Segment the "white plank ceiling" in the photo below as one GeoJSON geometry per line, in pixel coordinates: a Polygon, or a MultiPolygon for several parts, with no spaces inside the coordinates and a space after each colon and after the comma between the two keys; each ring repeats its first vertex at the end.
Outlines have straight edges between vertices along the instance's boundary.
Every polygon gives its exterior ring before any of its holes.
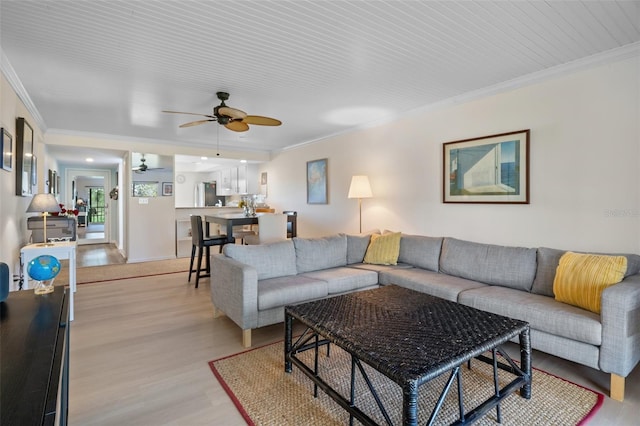
{"type": "Polygon", "coordinates": [[[3,0],[0,4],[0,45],[3,55],[3,70],[13,70],[29,95],[48,131],[139,138],[165,143],[212,147],[216,139],[216,122],[178,130],[178,125],[198,117],[161,113],[166,109],[208,114],[219,103],[214,93],[223,90],[232,94],[227,104],[253,114],[274,117],[284,121],[281,127],[252,126],[246,134],[220,129],[220,146],[245,150],[271,151],[319,139],[450,99],[516,81],[609,52],[636,48],[640,40],[640,1],[239,1],[150,1],[21,1],[3,0]]]}

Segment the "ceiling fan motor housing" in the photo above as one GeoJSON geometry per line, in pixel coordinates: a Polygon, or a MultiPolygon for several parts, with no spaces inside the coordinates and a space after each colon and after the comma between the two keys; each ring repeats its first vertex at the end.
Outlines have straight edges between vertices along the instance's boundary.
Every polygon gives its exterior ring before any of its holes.
{"type": "Polygon", "coordinates": [[[213,115],[216,117],[219,124],[224,125],[228,124],[231,120],[231,117],[229,117],[225,115],[221,115],[219,112],[219,108],[226,106],[223,101],[220,106],[215,106],[213,115]]]}

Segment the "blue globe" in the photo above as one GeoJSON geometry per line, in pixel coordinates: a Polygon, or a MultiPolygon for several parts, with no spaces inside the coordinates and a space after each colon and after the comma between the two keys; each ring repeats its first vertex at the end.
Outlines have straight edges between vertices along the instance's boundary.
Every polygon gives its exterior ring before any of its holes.
{"type": "Polygon", "coordinates": [[[58,259],[50,255],[41,255],[30,261],[27,268],[27,272],[32,279],[39,281],[52,280],[57,276],[61,269],[61,265],[58,259]]]}

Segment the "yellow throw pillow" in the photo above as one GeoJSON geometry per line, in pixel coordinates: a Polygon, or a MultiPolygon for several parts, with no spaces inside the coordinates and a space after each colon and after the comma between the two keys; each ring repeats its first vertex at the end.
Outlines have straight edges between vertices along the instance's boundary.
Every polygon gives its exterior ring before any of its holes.
{"type": "Polygon", "coordinates": [[[396,265],[399,254],[401,234],[402,233],[399,232],[395,233],[387,233],[383,235],[376,234],[372,234],[363,262],[365,263],[383,265],[396,265]]]}
{"type": "Polygon", "coordinates": [[[553,287],[555,299],[561,302],[573,305],[597,313],[601,312],[601,296],[604,289],[621,281],[624,277],[627,267],[627,258],[623,256],[615,256],[584,254],[566,252],[560,259],[556,272],[553,287]]]}

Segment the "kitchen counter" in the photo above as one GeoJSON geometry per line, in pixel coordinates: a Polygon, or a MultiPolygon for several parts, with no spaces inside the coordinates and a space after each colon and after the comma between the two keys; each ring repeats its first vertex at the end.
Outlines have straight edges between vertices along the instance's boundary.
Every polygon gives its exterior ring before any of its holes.
{"type": "Polygon", "coordinates": [[[201,210],[214,209],[218,210],[225,209],[236,209],[240,210],[240,208],[239,207],[225,206],[217,207],[219,206],[206,206],[204,207],[176,207],[176,210],[186,210],[184,209],[193,210],[201,210]]]}

